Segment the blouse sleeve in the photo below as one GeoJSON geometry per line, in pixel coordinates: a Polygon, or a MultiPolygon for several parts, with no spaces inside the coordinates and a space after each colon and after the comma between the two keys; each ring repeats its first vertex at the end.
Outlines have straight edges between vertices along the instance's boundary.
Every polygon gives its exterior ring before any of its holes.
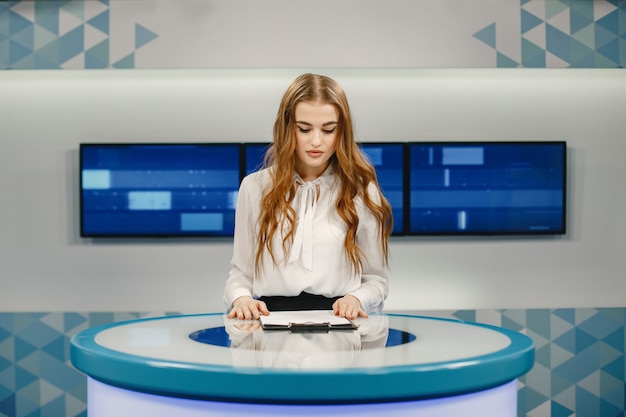
{"type": "Polygon", "coordinates": [[[241,183],[237,199],[236,207],[234,237],[233,244],[233,254],[230,268],[229,275],[226,281],[223,299],[228,311],[231,307],[234,300],[242,296],[253,296],[253,284],[255,245],[255,233],[256,211],[257,209],[252,200],[252,193],[256,187],[250,176],[246,177],[241,183]]]}
{"type": "MultiPolygon", "coordinates": [[[[350,293],[359,299],[364,310],[370,312],[379,312],[383,310],[384,302],[388,295],[389,277],[389,268],[381,248],[380,231],[380,227],[378,221],[367,207],[362,202],[360,205],[360,220],[357,232],[357,243],[362,252],[362,266],[361,287],[350,293]]],[[[375,202],[380,202],[378,187],[371,182],[368,188],[368,192],[371,199],[375,202]]]]}

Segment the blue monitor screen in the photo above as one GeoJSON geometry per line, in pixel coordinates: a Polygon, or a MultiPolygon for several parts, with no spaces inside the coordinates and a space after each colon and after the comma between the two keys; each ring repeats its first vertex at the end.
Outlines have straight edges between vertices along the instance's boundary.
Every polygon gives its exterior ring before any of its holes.
{"type": "Polygon", "coordinates": [[[392,208],[394,223],[392,234],[397,235],[404,234],[404,153],[405,144],[401,143],[393,143],[362,143],[360,147],[376,170],[378,181],[382,192],[389,202],[392,208]]]}
{"type": "Polygon", "coordinates": [[[566,142],[469,142],[434,143],[411,143],[409,147],[410,169],[410,216],[409,234],[417,235],[528,234],[564,234],[566,230],[565,222],[566,164],[566,142]]]}
{"type": "Polygon", "coordinates": [[[267,143],[244,143],[245,167],[245,175],[255,172],[262,168],[263,164],[264,157],[267,151],[271,144],[267,143]]]}
{"type": "Polygon", "coordinates": [[[239,144],[84,144],[80,144],[81,237],[215,236],[232,236],[234,228],[234,212],[240,177],[239,162],[239,144]]]}

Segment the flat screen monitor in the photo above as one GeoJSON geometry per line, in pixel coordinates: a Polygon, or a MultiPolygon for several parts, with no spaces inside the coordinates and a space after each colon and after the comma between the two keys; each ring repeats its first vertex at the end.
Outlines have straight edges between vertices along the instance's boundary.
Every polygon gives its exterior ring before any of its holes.
{"type": "Polygon", "coordinates": [[[232,236],[234,228],[234,211],[240,179],[240,144],[201,143],[185,144],[180,143],[164,144],[80,144],[80,209],[81,237],[174,237],[197,236],[232,236]]]}
{"type": "Polygon", "coordinates": [[[409,235],[450,235],[565,234],[566,227],[566,142],[554,141],[550,142],[455,142],[451,143],[433,142],[409,143],[410,173],[409,184],[409,235]]]}
{"type": "Polygon", "coordinates": [[[392,235],[401,235],[405,233],[404,209],[405,167],[405,143],[380,142],[382,143],[361,143],[360,146],[363,152],[375,168],[379,185],[383,194],[391,205],[392,209],[394,224],[392,235]]]}

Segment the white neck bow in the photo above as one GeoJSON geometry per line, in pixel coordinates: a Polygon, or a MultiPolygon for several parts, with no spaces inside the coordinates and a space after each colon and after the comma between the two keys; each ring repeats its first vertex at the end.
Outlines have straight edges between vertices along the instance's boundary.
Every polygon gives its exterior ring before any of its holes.
{"type": "Polygon", "coordinates": [[[296,191],[296,206],[298,206],[298,217],[294,237],[293,244],[290,251],[289,263],[295,262],[301,255],[304,268],[309,271],[312,271],[313,255],[313,247],[312,243],[313,231],[313,220],[318,198],[318,187],[321,182],[320,177],[313,181],[303,181],[300,177],[296,175],[295,180],[299,185],[296,191]]]}

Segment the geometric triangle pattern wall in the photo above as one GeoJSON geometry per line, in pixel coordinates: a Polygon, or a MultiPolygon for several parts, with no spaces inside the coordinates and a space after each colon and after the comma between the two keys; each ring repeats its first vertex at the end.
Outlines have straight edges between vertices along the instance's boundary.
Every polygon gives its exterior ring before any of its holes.
{"type": "Polygon", "coordinates": [[[625,354],[626,308],[572,309],[545,309],[482,311],[456,311],[450,315],[461,320],[484,322],[517,331],[530,337],[535,343],[535,363],[532,370],[518,380],[518,415],[528,417],[622,417],[626,416],[625,399],[626,382],[625,377],[625,354]]]}
{"type": "Polygon", "coordinates": [[[496,67],[554,68],[624,68],[626,64],[626,0],[520,0],[520,19],[519,56],[512,56],[499,47],[497,33],[497,22],[493,22],[475,33],[474,37],[493,49],[496,54],[496,67]]]}
{"type": "Polygon", "coordinates": [[[91,1],[0,1],[0,69],[91,69],[114,68],[134,68],[134,58],[137,50],[159,36],[138,23],[134,23],[134,39],[126,39],[122,42],[118,42],[123,51],[112,54],[111,47],[110,0],[95,0],[91,1]]]}
{"type": "MultiPolygon", "coordinates": [[[[0,1],[0,69],[64,69],[135,68],[136,52],[160,36],[141,22],[128,21],[124,12],[125,2],[117,1],[111,5],[109,0],[18,0],[12,1],[0,1]],[[111,7],[116,8],[117,13],[111,13],[111,7]]],[[[519,0],[519,9],[514,5],[515,16],[500,16],[490,23],[467,35],[468,39],[452,39],[449,44],[453,67],[455,49],[462,56],[464,42],[480,42],[494,52],[494,60],[489,59],[479,66],[542,68],[623,68],[626,64],[626,0],[519,0]]],[[[150,24],[165,27],[172,24],[147,6],[146,12],[155,20],[150,24]]],[[[158,52],[165,57],[175,53],[180,61],[165,65],[186,68],[185,58],[176,51],[163,50],[158,52]]],[[[190,50],[188,54],[197,54],[197,50],[190,50]]],[[[175,44],[185,45],[182,39],[175,44]]],[[[480,4],[476,12],[480,18],[480,4]]],[[[451,22],[441,22],[444,27],[451,22]]],[[[445,50],[446,45],[436,47],[445,50]]]]}
{"type": "Polygon", "coordinates": [[[87,417],[87,377],[71,365],[69,354],[69,342],[72,335],[86,328],[118,321],[137,319],[141,317],[167,315],[176,313],[151,314],[139,313],[91,313],[56,312],[52,313],[0,313],[0,417],[40,417],[44,416],[65,417],[87,417]]]}
{"type": "MultiPolygon", "coordinates": [[[[622,417],[626,416],[625,401],[625,360],[626,308],[583,308],[577,309],[544,309],[421,311],[415,314],[451,318],[500,326],[525,334],[534,341],[536,350],[534,368],[518,380],[518,417],[622,417]]],[[[86,417],[87,388],[85,376],[73,368],[69,360],[69,341],[73,334],[86,328],[108,323],[151,316],[177,315],[177,312],[151,313],[101,313],[54,312],[50,313],[0,313],[0,417],[86,417]]]]}

